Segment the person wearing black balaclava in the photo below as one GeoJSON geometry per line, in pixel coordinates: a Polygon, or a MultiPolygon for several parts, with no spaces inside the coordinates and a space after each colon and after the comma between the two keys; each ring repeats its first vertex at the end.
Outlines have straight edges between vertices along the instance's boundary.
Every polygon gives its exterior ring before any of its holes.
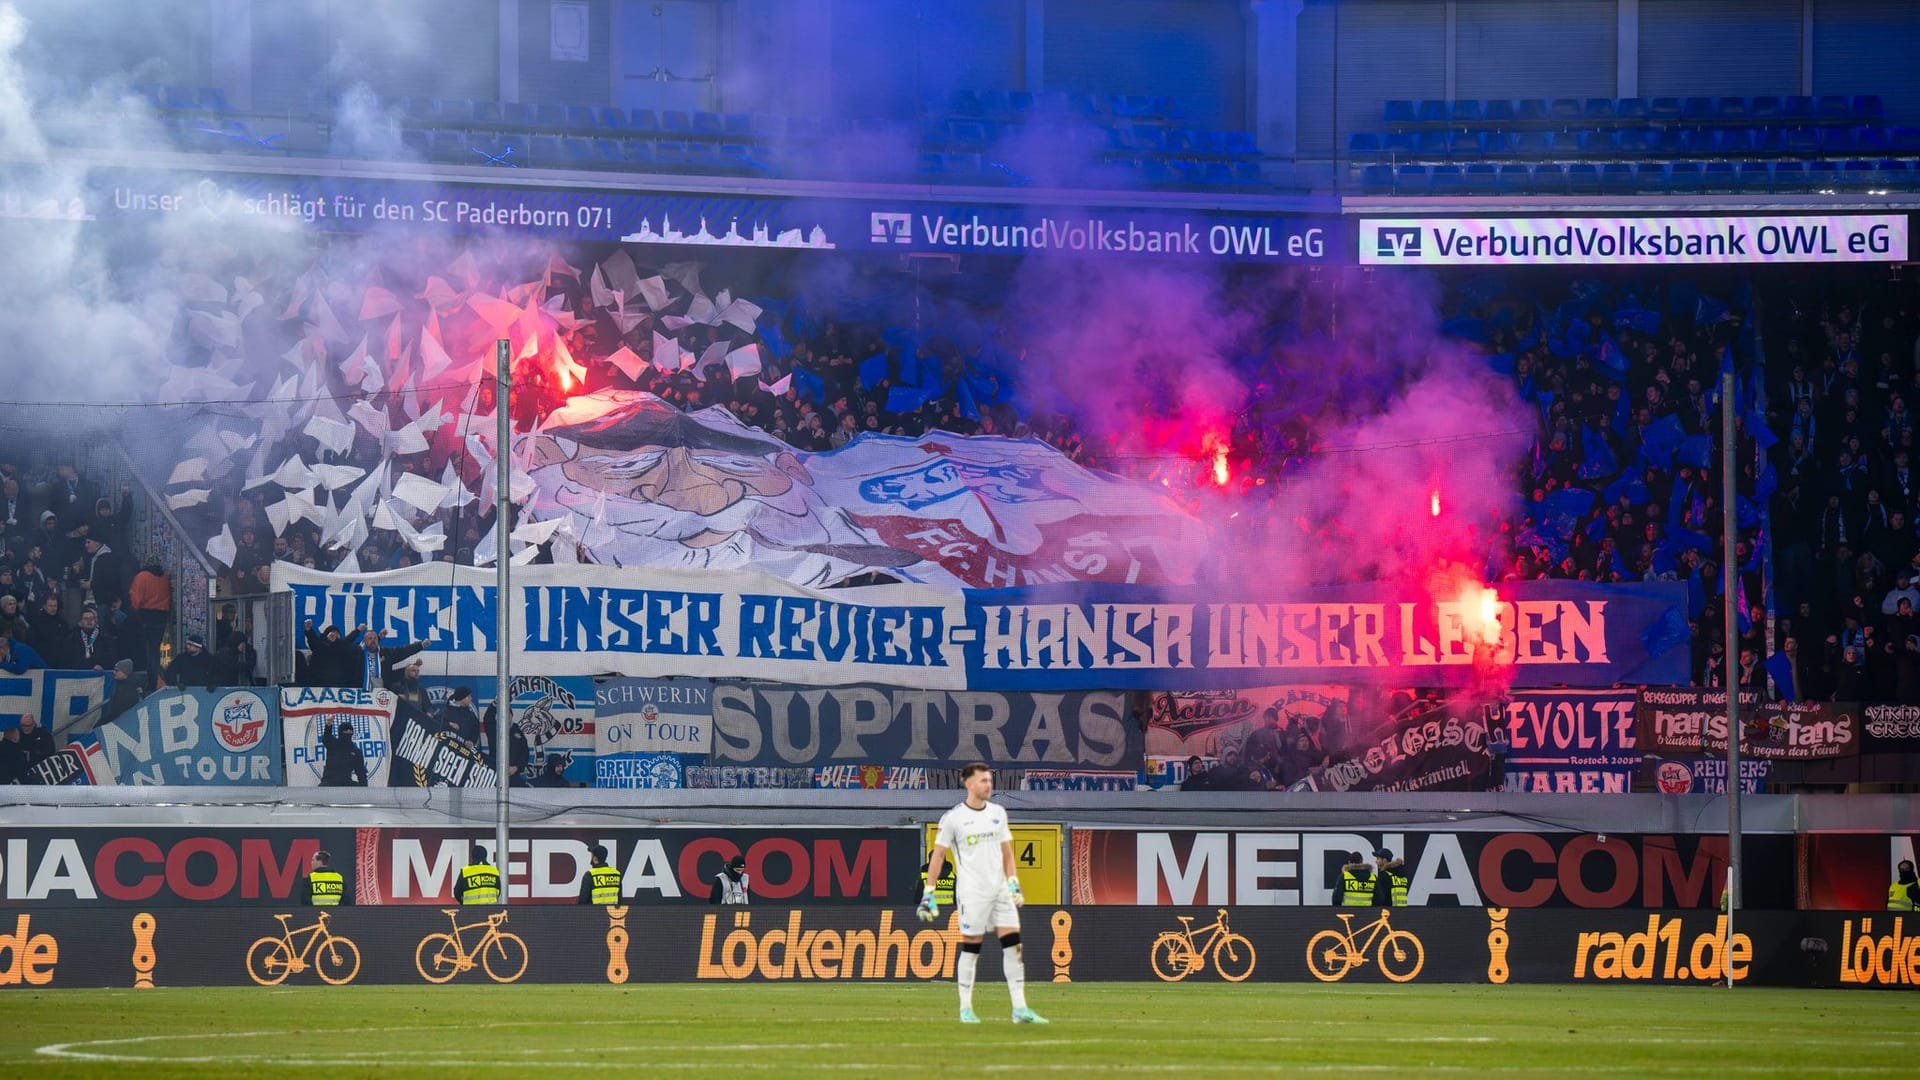
{"type": "Polygon", "coordinates": [[[1889,884],[1887,905],[1887,910],[1904,911],[1920,910],[1920,878],[1916,877],[1915,863],[1911,860],[1903,860],[1898,864],[1896,880],[1889,884]]]}
{"type": "Polygon", "coordinates": [[[723,871],[715,875],[710,896],[710,904],[745,905],[749,903],[749,876],[746,872],[746,861],[744,856],[736,854],[727,863],[723,871]]]}

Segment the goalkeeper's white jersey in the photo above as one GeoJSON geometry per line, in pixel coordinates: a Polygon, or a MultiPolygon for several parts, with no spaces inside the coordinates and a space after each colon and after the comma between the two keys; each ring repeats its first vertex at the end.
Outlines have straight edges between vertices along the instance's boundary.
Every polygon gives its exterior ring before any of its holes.
{"type": "Polygon", "coordinates": [[[980,810],[971,809],[964,801],[951,809],[941,818],[936,834],[935,844],[946,848],[956,867],[956,897],[990,898],[1005,888],[1006,880],[1001,844],[1012,840],[1007,815],[1003,808],[990,801],[980,810]]]}

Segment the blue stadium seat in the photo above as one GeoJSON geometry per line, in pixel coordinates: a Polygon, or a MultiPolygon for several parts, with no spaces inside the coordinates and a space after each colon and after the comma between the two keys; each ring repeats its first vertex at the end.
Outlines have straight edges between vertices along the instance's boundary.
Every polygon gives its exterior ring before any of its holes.
{"type": "Polygon", "coordinates": [[[1537,98],[1529,98],[1517,101],[1515,107],[1517,121],[1528,126],[1544,126],[1550,122],[1550,112],[1546,100],[1537,98]]]}
{"type": "Polygon", "coordinates": [[[598,127],[593,109],[585,106],[567,106],[565,120],[566,130],[577,133],[593,133],[598,127]]]}
{"type": "Polygon", "coordinates": [[[1394,170],[1392,166],[1381,164],[1365,166],[1361,171],[1361,187],[1364,192],[1370,194],[1390,194],[1394,186],[1394,170]]]}
{"type": "Polygon", "coordinates": [[[1596,158],[1611,157],[1615,151],[1615,145],[1612,131],[1581,130],[1572,133],[1576,153],[1583,157],[1596,158]]]}
{"type": "Polygon", "coordinates": [[[1169,154],[1186,155],[1190,156],[1208,154],[1212,153],[1213,143],[1212,133],[1196,129],[1175,128],[1166,132],[1166,150],[1169,154]]]}
{"type": "Polygon", "coordinates": [[[989,119],[1005,119],[1012,113],[1006,90],[981,90],[978,96],[981,114],[989,119]]]}
{"type": "Polygon", "coordinates": [[[476,126],[492,127],[503,126],[504,112],[503,106],[499,102],[490,100],[473,100],[472,105],[472,116],[471,123],[476,126]]]}
{"type": "Polygon", "coordinates": [[[1428,125],[1443,125],[1448,122],[1450,113],[1449,104],[1443,100],[1427,99],[1420,102],[1417,109],[1416,118],[1417,122],[1428,125]]]}
{"type": "Polygon", "coordinates": [[[651,150],[655,164],[665,167],[676,168],[686,165],[687,160],[687,145],[684,140],[672,139],[651,140],[651,150]]]}
{"type": "Polygon", "coordinates": [[[947,111],[956,116],[980,117],[983,111],[977,92],[971,89],[960,88],[952,92],[947,103],[947,111]]]}
{"type": "Polygon", "coordinates": [[[223,89],[216,87],[201,87],[196,89],[194,95],[197,108],[202,111],[211,112],[226,112],[231,110],[223,89]]]}
{"type": "Polygon", "coordinates": [[[1259,185],[1265,182],[1260,165],[1257,161],[1245,160],[1239,160],[1231,163],[1233,177],[1235,182],[1242,185],[1259,185]]]}
{"type": "Polygon", "coordinates": [[[1706,190],[1718,192],[1733,192],[1739,187],[1734,166],[1730,161],[1712,161],[1705,164],[1702,169],[1703,186],[1706,190]]]}
{"type": "Polygon", "coordinates": [[[1858,151],[1865,154],[1882,155],[1888,151],[1889,146],[1885,131],[1876,125],[1854,129],[1854,145],[1858,151]]]}
{"type": "Polygon", "coordinates": [[[1830,160],[1813,160],[1805,163],[1805,184],[1808,189],[1817,190],[1826,190],[1835,188],[1838,183],[1838,165],[1830,160]]]}
{"type": "Polygon", "coordinates": [[[1851,112],[1854,118],[1867,120],[1878,121],[1884,117],[1884,108],[1881,96],[1876,94],[1867,94],[1853,96],[1851,112]]]}
{"type": "Polygon", "coordinates": [[[1601,180],[1599,171],[1593,163],[1581,162],[1567,166],[1566,177],[1568,189],[1572,194],[1595,194],[1601,190],[1601,180]]]}
{"type": "Polygon", "coordinates": [[[411,128],[406,128],[401,131],[401,143],[403,148],[416,156],[424,157],[428,154],[429,142],[428,133],[424,130],[411,128]]]}
{"type": "Polygon", "coordinates": [[[595,162],[602,166],[616,166],[621,163],[623,151],[621,140],[609,138],[595,138],[590,141],[595,162]]]}
{"type": "Polygon", "coordinates": [[[1517,143],[1515,134],[1507,131],[1492,130],[1473,133],[1480,155],[1487,158],[1506,159],[1514,157],[1516,153],[1517,143]]]}
{"type": "Polygon", "coordinates": [[[1694,153],[1695,139],[1695,132],[1690,128],[1668,127],[1660,130],[1657,152],[1663,156],[1677,158],[1686,157],[1694,153]]]}
{"type": "Polygon", "coordinates": [[[1415,123],[1417,118],[1415,104],[1410,100],[1396,100],[1385,101],[1383,120],[1390,125],[1403,125],[1415,123]]]}
{"type": "Polygon", "coordinates": [[[694,111],[691,118],[694,131],[698,134],[710,137],[718,137],[725,134],[725,122],[722,115],[714,112],[706,111],[694,111]]]}
{"type": "Polygon", "coordinates": [[[1759,161],[1746,161],[1739,163],[1737,170],[1737,180],[1740,190],[1748,192],[1756,192],[1770,190],[1773,183],[1771,171],[1768,163],[1759,161]]]}
{"type": "Polygon", "coordinates": [[[436,161],[461,164],[469,164],[472,156],[469,150],[465,134],[459,131],[439,129],[428,132],[428,156],[436,161]]]}
{"type": "Polygon", "coordinates": [[[568,165],[576,167],[592,167],[595,163],[595,155],[592,141],[583,137],[570,136],[560,138],[560,142],[562,158],[568,165]]]}
{"type": "Polygon", "coordinates": [[[1715,103],[1713,98],[1702,96],[1692,96],[1684,99],[1682,103],[1681,117],[1685,121],[1693,123],[1703,123],[1711,121],[1716,117],[1715,103]]]}
{"type": "Polygon", "coordinates": [[[692,122],[689,113],[683,110],[662,110],[661,115],[661,127],[663,131],[678,136],[684,136],[692,133],[692,122]]]}
{"type": "MultiPolygon", "coordinates": [[[[1158,153],[1166,151],[1166,129],[1153,125],[1138,124],[1131,127],[1127,132],[1125,137],[1130,146],[1136,149],[1148,152],[1158,153]]],[[[985,145],[984,133],[976,145],[985,145]]]]}
{"type": "Polygon", "coordinates": [[[526,151],[529,161],[536,167],[554,167],[563,161],[559,139],[550,135],[532,135],[526,138],[526,151]]]}
{"type": "Polygon", "coordinates": [[[946,125],[946,143],[958,149],[975,149],[984,148],[988,143],[987,129],[980,121],[956,119],[948,121],[946,125]]]}
{"type": "Polygon", "coordinates": [[[1428,177],[1428,188],[1434,194],[1461,194],[1465,186],[1461,168],[1456,165],[1440,165],[1434,167],[1428,177]]]}
{"type": "Polygon", "coordinates": [[[652,140],[642,139],[626,139],[621,141],[621,160],[623,165],[630,168],[642,170],[650,169],[654,164],[652,140]]]}
{"type": "Polygon", "coordinates": [[[1657,153],[1660,145],[1660,132],[1651,128],[1632,128],[1618,132],[1617,148],[1621,155],[1631,157],[1644,157],[1657,153]]]}
{"type": "Polygon", "coordinates": [[[1680,120],[1682,113],[1682,104],[1680,99],[1676,97],[1653,97],[1648,104],[1648,115],[1650,119],[1669,122],[1680,120]]]}
{"type": "Polygon", "coordinates": [[[1484,118],[1482,103],[1477,99],[1458,99],[1451,102],[1450,120],[1457,125],[1471,125],[1480,123],[1484,118]]]}
{"type": "Polygon", "coordinates": [[[1385,136],[1382,143],[1382,155],[1390,159],[1405,159],[1415,156],[1416,146],[1415,136],[1411,133],[1395,132],[1385,136]]]}
{"type": "Polygon", "coordinates": [[[1914,182],[1914,171],[1908,162],[1895,159],[1884,159],[1879,162],[1879,166],[1883,184],[1890,188],[1906,189],[1912,187],[1914,182]]]}
{"type": "Polygon", "coordinates": [[[1616,102],[1610,98],[1587,98],[1584,104],[1581,118],[1584,123],[1596,125],[1609,125],[1616,119],[1616,102]]]}
{"type": "Polygon", "coordinates": [[[618,107],[597,107],[592,110],[593,128],[598,131],[612,133],[624,133],[629,128],[626,111],[618,107]]]}
{"type": "Polygon", "coordinates": [[[1823,154],[1838,157],[1851,156],[1857,150],[1854,130],[1847,127],[1835,127],[1820,130],[1820,147],[1823,154]]]}
{"type": "Polygon", "coordinates": [[[1839,176],[1840,185],[1843,190],[1860,191],[1879,188],[1882,183],[1878,160],[1852,159],[1840,163],[1839,176]]]}
{"type": "Polygon", "coordinates": [[[658,119],[653,109],[635,108],[629,114],[628,128],[633,131],[640,132],[651,132],[659,130],[658,119]]]}
{"type": "MultiPolygon", "coordinates": [[[[980,153],[966,152],[945,154],[944,170],[949,175],[977,179],[981,176],[983,165],[980,153]]],[[[1164,163],[1158,163],[1164,171],[1164,163]]]]}
{"type": "Polygon", "coordinates": [[[1028,91],[1011,91],[1008,95],[1008,107],[1012,118],[1023,119],[1034,110],[1036,102],[1035,95],[1028,91]]]}
{"type": "Polygon", "coordinates": [[[1430,160],[1444,160],[1452,154],[1451,136],[1448,131],[1421,131],[1417,138],[1416,154],[1419,158],[1430,160]]]}
{"type": "Polygon", "coordinates": [[[1549,162],[1534,166],[1531,187],[1532,191],[1559,193],[1567,190],[1566,168],[1562,164],[1549,162]]]}
{"type": "Polygon", "coordinates": [[[1534,182],[1532,167],[1522,164],[1507,164],[1499,167],[1496,178],[1496,189],[1504,193],[1519,193],[1531,190],[1534,182]]]}
{"type": "Polygon", "coordinates": [[[1509,99],[1491,99],[1486,102],[1484,112],[1484,118],[1487,123],[1501,126],[1513,124],[1517,118],[1514,102],[1509,99]]]}
{"type": "Polygon", "coordinates": [[[1772,190],[1790,192],[1804,190],[1806,183],[1803,163],[1795,160],[1778,161],[1772,165],[1772,190]]]}
{"type": "Polygon", "coordinates": [[[1778,127],[1764,126],[1752,129],[1751,140],[1752,152],[1757,155],[1773,157],[1785,155],[1790,152],[1787,143],[1786,130],[1778,127]]]}
{"type": "Polygon", "coordinates": [[[1553,99],[1550,105],[1549,116],[1552,121],[1561,124],[1577,123],[1581,117],[1583,105],[1580,99],[1570,98],[1553,99]]]}
{"type": "Polygon", "coordinates": [[[1479,194],[1490,194],[1498,189],[1498,169],[1493,164],[1481,162],[1466,166],[1462,174],[1462,186],[1466,191],[1479,194]]]}
{"type": "Polygon", "coordinates": [[[1735,96],[1722,96],[1717,99],[1716,114],[1719,119],[1729,121],[1745,121],[1748,117],[1748,102],[1745,97],[1735,96]]]}
{"type": "Polygon", "coordinates": [[[1752,129],[1742,128],[1717,128],[1709,132],[1710,142],[1708,150],[1716,156],[1727,157],[1743,157],[1752,153],[1752,129]]]}
{"type": "Polygon", "coordinates": [[[1258,146],[1251,132],[1242,130],[1234,130],[1221,133],[1219,151],[1230,155],[1245,156],[1258,154],[1258,146]]]}
{"type": "Polygon", "coordinates": [[[554,104],[535,104],[533,126],[539,129],[550,131],[569,131],[566,107],[554,104]]]}
{"type": "Polygon", "coordinates": [[[1852,100],[1848,95],[1828,94],[1817,97],[1815,103],[1815,116],[1822,120],[1839,120],[1852,118],[1852,100]]]}
{"type": "Polygon", "coordinates": [[[1603,165],[1600,170],[1599,182],[1601,190],[1610,194],[1624,194],[1634,192],[1637,187],[1633,165],[1615,162],[1603,165]]]}
{"type": "Polygon", "coordinates": [[[401,102],[400,111],[403,118],[411,122],[432,123],[440,118],[438,103],[434,98],[427,96],[410,96],[401,102]]]}
{"type": "Polygon", "coordinates": [[[944,175],[944,155],[938,152],[927,151],[919,154],[917,173],[922,176],[935,177],[944,175]]]}
{"type": "Polygon", "coordinates": [[[1902,156],[1920,155],[1920,128],[1912,127],[1895,127],[1889,132],[1888,143],[1891,150],[1895,153],[1902,156]]]}
{"type": "Polygon", "coordinates": [[[1649,116],[1649,104],[1646,98],[1639,97],[1620,98],[1614,105],[1614,117],[1618,123],[1644,124],[1649,116]]]}
{"type": "Polygon", "coordinates": [[[1395,170],[1394,185],[1396,192],[1404,194],[1413,193],[1424,193],[1427,187],[1428,170],[1424,165],[1402,165],[1395,170]]]}
{"type": "Polygon", "coordinates": [[[1790,121],[1811,121],[1815,115],[1814,98],[1804,95],[1782,97],[1780,117],[1790,121]]]}
{"type": "Polygon", "coordinates": [[[1820,131],[1814,128],[1792,128],[1786,130],[1784,136],[1787,153],[1803,156],[1811,155],[1819,151],[1821,144],[1820,131]]]}
{"type": "Polygon", "coordinates": [[[1666,169],[1666,189],[1675,193],[1697,193],[1704,190],[1704,180],[1699,163],[1687,161],[1673,162],[1666,169]]]}
{"type": "Polygon", "coordinates": [[[1516,134],[1514,140],[1514,157],[1525,160],[1540,160],[1550,157],[1553,152],[1553,142],[1550,133],[1539,131],[1524,131],[1516,134]]]}
{"type": "Polygon", "coordinates": [[[742,113],[729,113],[724,115],[723,122],[724,133],[728,138],[751,139],[753,132],[753,119],[750,114],[742,113]]]}
{"type": "Polygon", "coordinates": [[[470,99],[458,98],[448,98],[434,101],[432,107],[435,122],[441,125],[453,127],[463,127],[473,125],[473,103],[470,99]]]}
{"type": "Polygon", "coordinates": [[[1749,100],[1747,114],[1750,120],[1759,121],[1773,120],[1779,118],[1782,112],[1782,103],[1780,97],[1773,95],[1754,96],[1749,100]]]}

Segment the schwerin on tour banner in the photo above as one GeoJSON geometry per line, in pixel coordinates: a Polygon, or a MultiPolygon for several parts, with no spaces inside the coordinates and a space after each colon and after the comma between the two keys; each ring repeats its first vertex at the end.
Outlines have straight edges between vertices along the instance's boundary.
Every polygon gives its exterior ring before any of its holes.
{"type": "MultiPolygon", "coordinates": [[[[1196,689],[1316,682],[1410,685],[1464,684],[1473,676],[1480,605],[1367,585],[1315,590],[1288,597],[1226,597],[1206,588],[1076,584],[973,591],[915,584],[814,591],[761,574],[555,565],[516,569],[512,618],[516,662],[550,675],[604,674],[762,679],[816,685],[870,682],[905,688],[957,690],[1196,689]]],[[[1496,611],[1503,637],[1487,660],[1514,665],[1516,685],[1608,686],[1628,682],[1684,682],[1690,662],[1684,588],[1674,583],[1598,584],[1544,580],[1502,585],[1496,611]]],[[[451,675],[482,675],[495,671],[496,605],[493,571],[440,564],[343,577],[278,562],[272,588],[293,594],[290,625],[371,626],[397,642],[426,641],[433,668],[451,675]]]]}
{"type": "MultiPolygon", "coordinates": [[[[630,907],[306,908],[292,905],[235,911],[199,909],[0,909],[0,943],[9,943],[0,988],[223,986],[245,987],[456,984],[951,981],[957,968],[961,935],[953,916],[922,925],[905,906],[821,908],[768,906],[637,910],[630,907]]],[[[1678,985],[1742,984],[1910,988],[1920,983],[1919,929],[1893,913],[1742,911],[1731,926],[1720,912],[1663,910],[1592,912],[1487,907],[1437,911],[1411,909],[1131,908],[1050,907],[1033,904],[1021,912],[1029,991],[1041,1009],[1072,1008],[1049,984],[1115,981],[1154,982],[1176,997],[1188,988],[1281,982],[1371,985],[1376,993],[1424,983],[1678,985]],[[1809,963],[1798,946],[1809,935],[1833,943],[1809,963]]],[[[947,1005],[926,1002],[930,1021],[947,1005]]]]}

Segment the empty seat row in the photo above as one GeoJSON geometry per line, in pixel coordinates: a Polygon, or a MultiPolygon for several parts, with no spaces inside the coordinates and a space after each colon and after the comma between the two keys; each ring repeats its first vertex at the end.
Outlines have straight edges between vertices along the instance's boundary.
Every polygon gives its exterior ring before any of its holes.
{"type": "Polygon", "coordinates": [[[1594,125],[1681,122],[1872,122],[1885,115],[1879,95],[1761,96],[1748,97],[1726,96],[1526,99],[1388,100],[1383,111],[1383,120],[1392,127],[1474,124],[1520,127],[1545,127],[1579,124],[1594,125]]]}
{"type": "Polygon", "coordinates": [[[713,143],[697,140],[592,138],[577,136],[472,136],[463,131],[440,129],[403,129],[400,144],[411,154],[441,163],[550,168],[618,168],[653,165],[751,172],[764,172],[763,151],[743,143],[713,143]]]}
{"type": "Polygon", "coordinates": [[[617,136],[629,132],[664,132],[688,138],[743,139],[755,136],[754,120],[749,114],[680,110],[625,109],[608,106],[598,107],[443,98],[407,98],[400,110],[403,120],[426,127],[539,131],[617,136]]]}
{"type": "Polygon", "coordinates": [[[194,87],[158,84],[133,84],[128,90],[142,98],[156,111],[169,112],[225,113],[231,111],[225,92],[220,87],[194,87]]]}
{"type": "Polygon", "coordinates": [[[1791,162],[1705,162],[1507,165],[1479,164],[1465,166],[1369,165],[1360,170],[1359,187],[1366,194],[1509,194],[1529,192],[1620,194],[1650,191],[1676,193],[1725,192],[1815,192],[1829,190],[1908,190],[1920,185],[1920,175],[1908,161],[1870,160],[1791,162]]]}
{"type": "Polygon", "coordinates": [[[1073,93],[1058,91],[1035,93],[1024,91],[958,89],[944,96],[929,99],[923,104],[926,115],[985,119],[1017,122],[1031,116],[1041,116],[1131,119],[1177,119],[1181,113],[1175,101],[1165,96],[1117,94],[1104,97],[1085,92],[1073,93]]]}
{"type": "Polygon", "coordinates": [[[1356,133],[1349,137],[1348,154],[1355,162],[1573,158],[1839,156],[1920,154],[1920,128],[1884,128],[1877,126],[1810,127],[1585,129],[1568,131],[1430,130],[1416,132],[1356,133]]]}

